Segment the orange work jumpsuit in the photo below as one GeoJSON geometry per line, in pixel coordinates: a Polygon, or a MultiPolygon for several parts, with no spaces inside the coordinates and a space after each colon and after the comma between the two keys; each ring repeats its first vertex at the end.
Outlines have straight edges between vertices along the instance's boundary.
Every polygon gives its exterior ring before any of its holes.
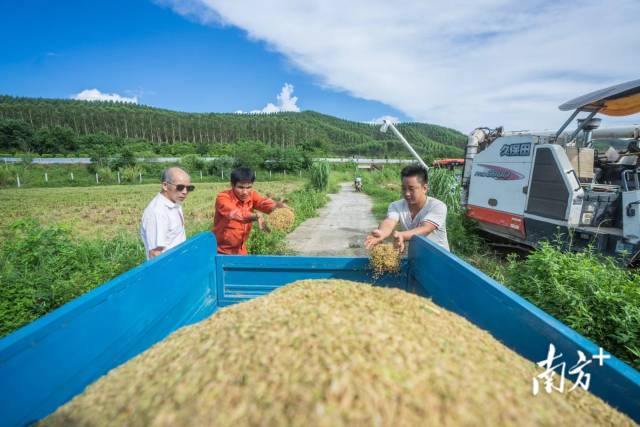
{"type": "Polygon", "coordinates": [[[243,202],[239,200],[232,189],[218,193],[216,200],[215,207],[214,225],[211,231],[216,235],[217,243],[217,252],[221,254],[232,254],[247,255],[246,243],[252,228],[252,222],[247,219],[255,209],[265,213],[270,213],[275,207],[275,201],[261,196],[256,191],[252,191],[250,196],[247,200],[243,202]]]}

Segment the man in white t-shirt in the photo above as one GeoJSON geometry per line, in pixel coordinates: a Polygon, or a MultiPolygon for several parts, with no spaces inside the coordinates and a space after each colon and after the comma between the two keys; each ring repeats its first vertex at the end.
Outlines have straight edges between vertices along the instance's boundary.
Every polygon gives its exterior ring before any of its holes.
{"type": "Polygon", "coordinates": [[[193,191],[195,188],[191,183],[190,177],[185,171],[178,167],[171,167],[163,171],[161,179],[162,183],[161,191],[155,196],[146,208],[141,221],[140,234],[144,244],[147,259],[151,259],[166,250],[178,245],[186,240],[184,217],[181,204],[186,198],[189,192],[193,191]]]}
{"type": "Polygon", "coordinates": [[[401,172],[403,199],[390,203],[388,210],[387,217],[365,240],[365,248],[370,249],[392,234],[395,241],[395,245],[400,251],[404,251],[405,243],[415,235],[425,236],[445,249],[449,250],[446,228],[447,205],[439,200],[428,196],[428,184],[427,171],[419,165],[411,165],[404,168],[401,172]],[[393,231],[399,222],[403,231],[393,231]]]}

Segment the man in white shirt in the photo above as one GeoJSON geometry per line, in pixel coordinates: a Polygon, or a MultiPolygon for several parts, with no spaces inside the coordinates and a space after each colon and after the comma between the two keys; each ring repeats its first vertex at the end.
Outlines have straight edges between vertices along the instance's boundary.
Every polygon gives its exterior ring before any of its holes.
{"type": "Polygon", "coordinates": [[[166,250],[178,245],[186,240],[184,217],[181,204],[186,198],[189,192],[193,191],[195,188],[191,183],[190,177],[185,171],[178,167],[171,167],[163,171],[161,179],[162,183],[161,191],[155,196],[146,208],[141,221],[140,234],[144,244],[147,259],[151,259],[166,250]]]}
{"type": "Polygon", "coordinates": [[[427,171],[419,165],[411,165],[404,168],[401,172],[403,199],[390,203],[388,210],[387,217],[365,240],[365,248],[370,249],[392,234],[396,244],[395,245],[400,251],[404,251],[405,242],[410,240],[415,234],[425,236],[445,249],[449,250],[446,228],[447,205],[439,200],[428,196],[428,184],[427,171]],[[393,231],[399,222],[403,231],[393,231]]]}

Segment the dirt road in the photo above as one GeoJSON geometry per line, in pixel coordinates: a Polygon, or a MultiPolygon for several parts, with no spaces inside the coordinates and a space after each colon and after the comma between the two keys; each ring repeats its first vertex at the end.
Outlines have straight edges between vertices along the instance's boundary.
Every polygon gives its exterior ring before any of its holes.
{"type": "Polygon", "coordinates": [[[363,246],[365,236],[378,225],[371,213],[372,203],[369,197],[362,193],[355,192],[352,183],[341,183],[341,191],[337,194],[329,195],[331,199],[329,203],[318,212],[319,216],[308,220],[303,223],[295,230],[287,236],[287,243],[298,255],[323,256],[366,256],[366,252],[363,246]]]}

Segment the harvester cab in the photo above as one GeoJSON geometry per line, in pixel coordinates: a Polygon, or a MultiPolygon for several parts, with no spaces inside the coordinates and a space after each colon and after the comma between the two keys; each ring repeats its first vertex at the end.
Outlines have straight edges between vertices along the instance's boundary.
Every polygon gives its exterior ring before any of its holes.
{"type": "Polygon", "coordinates": [[[640,125],[608,128],[600,128],[601,120],[595,115],[626,116],[640,112],[640,79],[587,94],[561,105],[560,111],[574,111],[557,132],[508,132],[503,129],[476,128],[468,137],[462,181],[462,203],[466,207],[468,216],[477,220],[480,228],[492,236],[534,248],[541,240],[553,240],[560,234],[571,244],[571,248],[579,250],[591,244],[598,251],[608,255],[621,255],[628,264],[640,263],[640,125]],[[576,127],[572,132],[565,131],[575,119],[576,127]]]}

